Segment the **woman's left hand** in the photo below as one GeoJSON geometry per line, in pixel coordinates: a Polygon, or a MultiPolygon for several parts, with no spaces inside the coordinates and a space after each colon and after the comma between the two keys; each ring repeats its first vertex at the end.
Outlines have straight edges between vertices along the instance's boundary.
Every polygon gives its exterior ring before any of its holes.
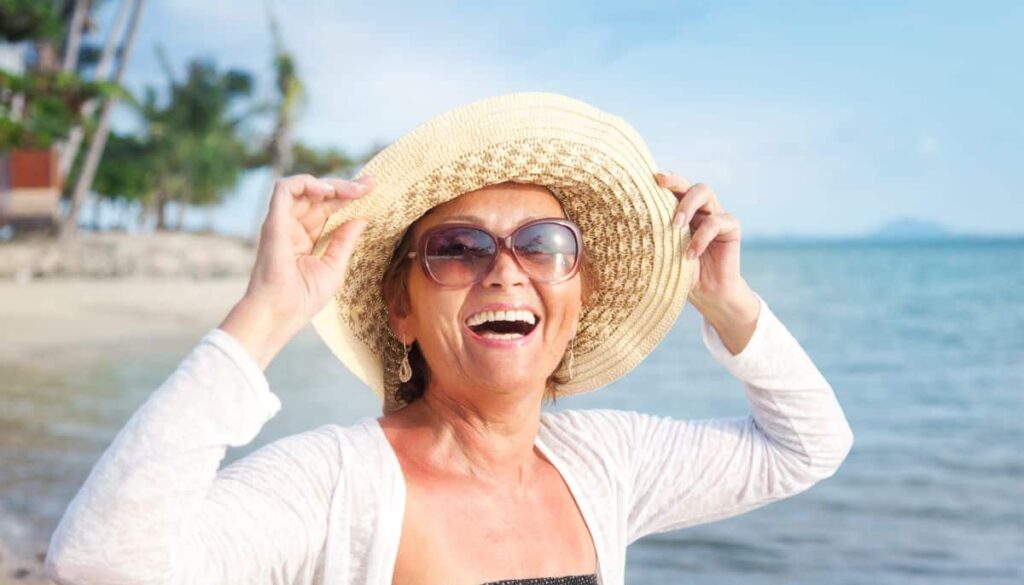
{"type": "Polygon", "coordinates": [[[673,218],[673,226],[679,228],[689,223],[692,235],[686,258],[698,258],[698,274],[691,289],[689,300],[716,329],[729,349],[736,353],[745,346],[753,330],[761,304],[740,273],[740,255],[741,227],[736,217],[724,210],[711,187],[702,183],[691,184],[687,179],[678,175],[659,173],[655,176],[659,184],[673,192],[679,200],[673,218]]]}

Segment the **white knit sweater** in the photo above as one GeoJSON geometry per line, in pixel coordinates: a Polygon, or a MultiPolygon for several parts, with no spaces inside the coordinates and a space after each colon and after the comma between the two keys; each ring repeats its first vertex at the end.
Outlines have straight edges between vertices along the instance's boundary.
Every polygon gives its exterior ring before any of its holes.
{"type": "MultiPolygon", "coordinates": [[[[406,486],[399,463],[374,416],[350,426],[327,425],[277,440],[220,470],[228,446],[247,445],[282,406],[256,362],[229,333],[212,328],[119,432],[67,509],[50,543],[45,570],[60,584],[94,584],[391,584],[401,531],[406,486]]],[[[743,384],[753,413],[729,418],[681,420],[617,410],[571,410],[542,414],[536,444],[563,476],[585,518],[596,548],[601,584],[623,584],[626,546],[643,536],[731,517],[803,491],[834,474],[852,446],[853,434],[829,384],[763,299],[753,338],[739,354],[732,355],[706,320],[701,335],[712,356],[743,384]]]]}

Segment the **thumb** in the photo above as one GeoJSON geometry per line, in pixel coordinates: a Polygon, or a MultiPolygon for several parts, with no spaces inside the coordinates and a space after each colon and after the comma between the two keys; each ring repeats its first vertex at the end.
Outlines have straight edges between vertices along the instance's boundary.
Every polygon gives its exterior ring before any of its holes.
{"type": "Polygon", "coordinates": [[[330,239],[320,260],[327,266],[331,281],[329,290],[337,290],[344,281],[347,265],[357,243],[358,239],[368,224],[368,220],[361,218],[355,218],[338,227],[332,232],[330,239]]]}

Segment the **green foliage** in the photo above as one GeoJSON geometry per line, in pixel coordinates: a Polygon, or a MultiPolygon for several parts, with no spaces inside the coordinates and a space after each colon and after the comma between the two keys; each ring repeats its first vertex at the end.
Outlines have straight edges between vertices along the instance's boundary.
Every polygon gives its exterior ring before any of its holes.
{"type": "Polygon", "coordinates": [[[142,127],[136,135],[111,134],[93,186],[95,191],[112,200],[141,202],[161,208],[167,201],[177,200],[188,205],[212,205],[220,203],[247,169],[277,165],[286,173],[310,173],[316,175],[350,176],[355,169],[383,147],[379,144],[362,156],[355,157],[337,149],[318,149],[297,143],[289,149],[291,128],[303,97],[303,89],[294,59],[283,47],[279,32],[274,23],[274,101],[253,100],[254,82],[251,73],[234,69],[220,69],[210,60],[194,59],[187,64],[184,78],[177,79],[166,55],[158,50],[158,56],[166,75],[166,84],[160,87],[148,86],[141,97],[127,100],[139,118],[142,127]],[[255,136],[250,132],[251,122],[268,121],[274,126],[269,135],[255,136]],[[291,167],[280,163],[289,159],[291,167]]]}
{"type": "Polygon", "coordinates": [[[99,97],[122,96],[127,95],[119,86],[110,83],[85,81],[75,74],[52,71],[31,71],[21,75],[15,75],[0,71],[0,151],[15,148],[45,148],[66,137],[74,126],[85,122],[80,115],[80,108],[85,101],[99,97]]]}
{"type": "Polygon", "coordinates": [[[316,176],[328,175],[335,176],[351,176],[355,170],[383,148],[383,145],[377,145],[361,156],[353,156],[334,148],[319,150],[299,143],[294,145],[294,165],[291,172],[295,174],[307,173],[316,176]]]}
{"type": "Polygon", "coordinates": [[[134,136],[111,133],[108,138],[103,159],[93,183],[93,189],[110,199],[126,201],[145,201],[152,193],[154,189],[153,148],[145,139],[134,136]]]}
{"type": "Polygon", "coordinates": [[[234,69],[221,71],[210,61],[194,60],[188,64],[185,78],[179,81],[169,74],[166,90],[162,92],[152,86],[146,89],[144,98],[135,103],[135,110],[143,123],[143,133],[133,136],[112,135],[94,185],[96,191],[111,199],[139,199],[147,201],[159,192],[158,206],[170,198],[198,205],[219,204],[225,193],[237,184],[247,160],[247,142],[248,106],[253,87],[252,77],[248,73],[234,69]]]}
{"type": "Polygon", "coordinates": [[[52,0],[0,0],[0,38],[9,42],[19,42],[29,40],[56,40],[61,37],[63,30],[63,13],[52,0]]]}

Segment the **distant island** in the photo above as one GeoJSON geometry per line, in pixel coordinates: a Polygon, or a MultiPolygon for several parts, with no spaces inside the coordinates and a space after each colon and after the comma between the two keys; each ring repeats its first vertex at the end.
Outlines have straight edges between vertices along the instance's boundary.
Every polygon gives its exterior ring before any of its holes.
{"type": "Polygon", "coordinates": [[[753,233],[745,238],[751,243],[814,243],[837,242],[875,242],[890,243],[905,242],[909,243],[920,242],[971,241],[1015,241],[1024,240],[1024,234],[981,234],[957,232],[937,222],[909,217],[899,217],[886,222],[877,228],[866,233],[842,235],[788,234],[769,235],[753,233]]]}

